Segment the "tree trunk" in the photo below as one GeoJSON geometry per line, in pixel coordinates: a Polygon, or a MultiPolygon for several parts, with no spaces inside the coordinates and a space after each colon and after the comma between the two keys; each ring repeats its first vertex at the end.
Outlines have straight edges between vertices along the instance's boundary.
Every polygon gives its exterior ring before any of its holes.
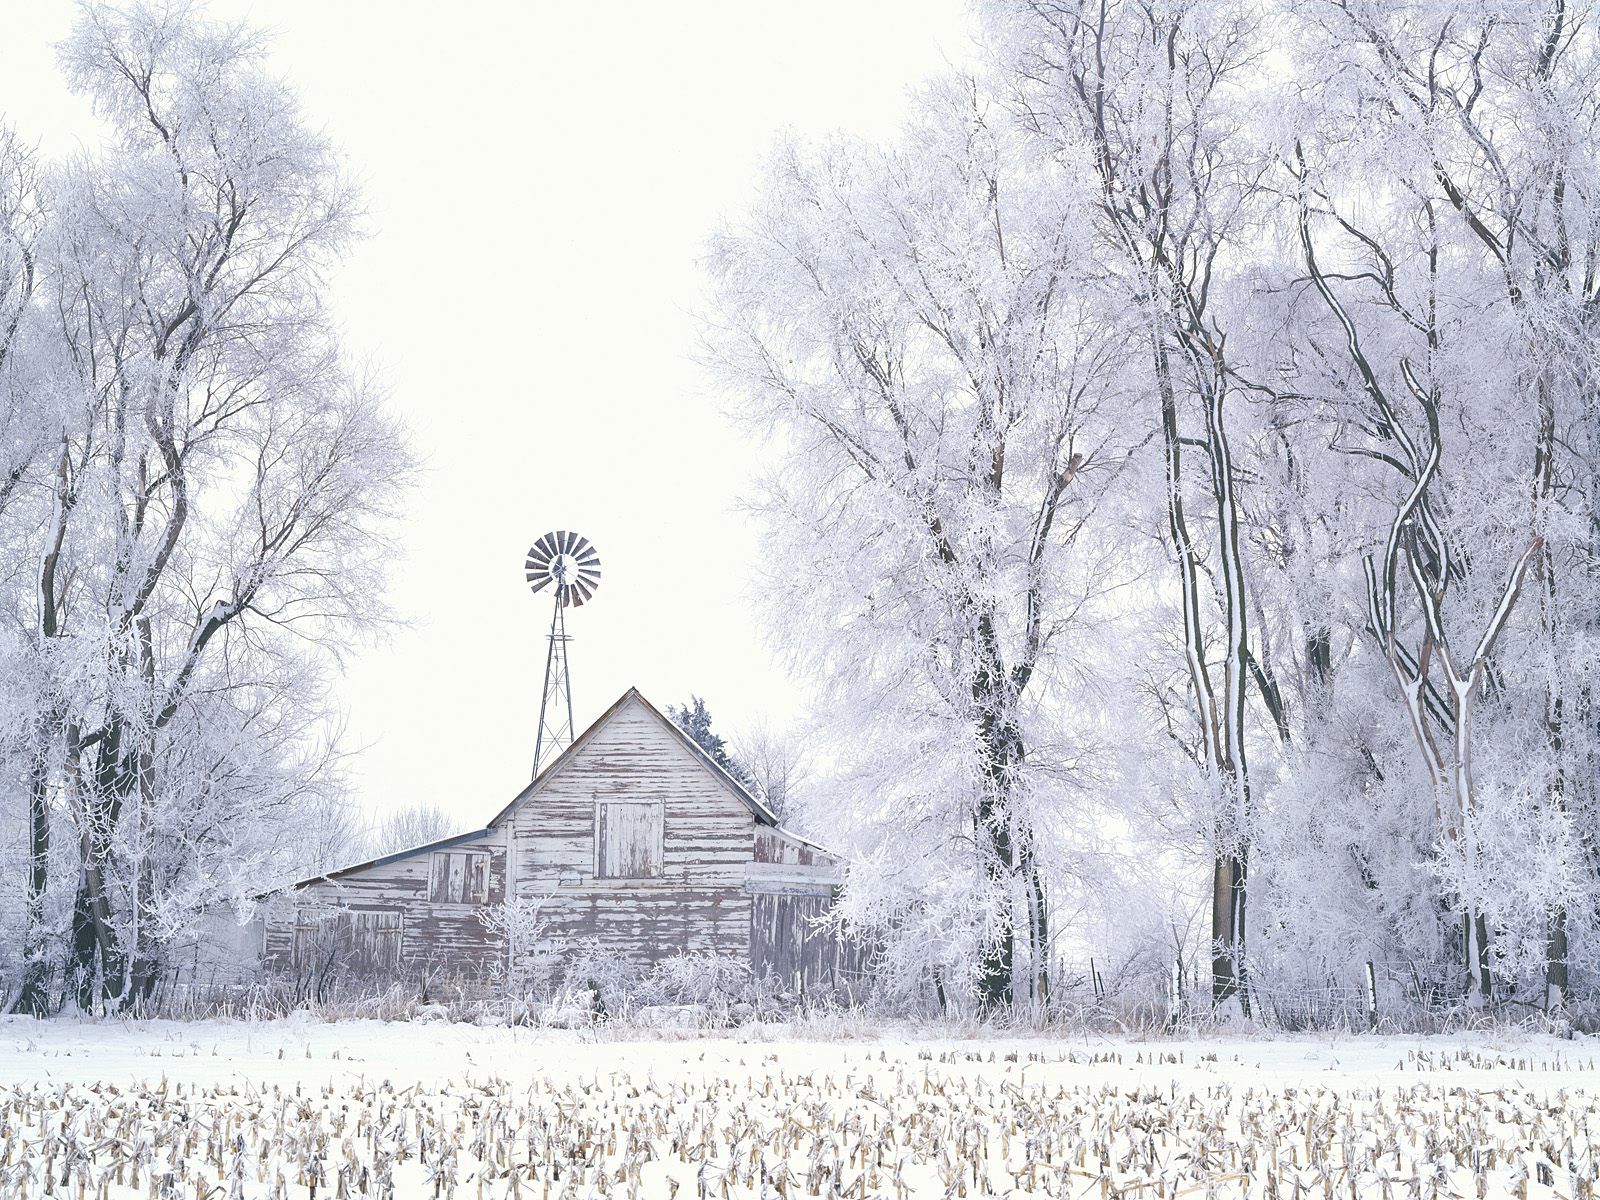
{"type": "MultiPolygon", "coordinates": [[[[1536,503],[1549,504],[1555,496],[1554,460],[1557,445],[1554,388],[1546,375],[1541,373],[1538,383],[1540,421],[1534,463],[1534,498],[1536,503]]],[[[1546,1012],[1558,1013],[1564,1010],[1569,986],[1567,916],[1564,905],[1558,905],[1549,919],[1546,942],[1546,1012]]],[[[1546,683],[1544,725],[1554,771],[1551,793],[1552,804],[1558,812],[1565,813],[1567,803],[1563,719],[1563,698],[1558,685],[1546,683]]],[[[1551,550],[1542,547],[1533,566],[1539,585],[1541,632],[1553,647],[1558,644],[1557,583],[1551,550]]]]}
{"type": "MultiPolygon", "coordinates": [[[[1569,987],[1567,913],[1563,903],[1554,909],[1549,920],[1546,941],[1546,987],[1545,1008],[1550,1014],[1565,1010],[1569,987]]],[[[1564,812],[1567,806],[1561,697],[1557,694],[1547,696],[1546,734],[1554,760],[1555,777],[1552,784],[1552,801],[1557,810],[1564,812]]]]}
{"type": "MultiPolygon", "coordinates": [[[[1021,736],[1011,717],[1010,683],[991,616],[979,618],[976,645],[979,661],[973,685],[980,745],[983,753],[984,785],[979,803],[978,834],[989,841],[983,859],[991,886],[1007,900],[1002,926],[983,953],[979,976],[979,994],[984,1007],[991,1010],[1009,1006],[1015,1001],[1014,974],[1017,961],[1018,883],[1028,884],[1023,868],[1024,858],[1031,859],[1031,831],[1022,827],[1014,805],[1015,775],[1025,756],[1021,736]]],[[[1035,924],[1030,920],[1024,923],[1032,935],[1035,924]]]]}
{"type": "Polygon", "coordinates": [[[1567,915],[1564,908],[1558,908],[1551,918],[1547,939],[1546,996],[1545,1008],[1547,1013],[1557,1014],[1565,1010],[1569,984],[1568,955],[1567,915]]]}
{"type": "Polygon", "coordinates": [[[74,907],[72,937],[72,970],[76,977],[81,1007],[89,1010],[98,1000],[119,1001],[126,995],[126,967],[115,933],[104,868],[111,856],[113,840],[126,798],[137,784],[137,766],[124,751],[126,725],[119,719],[106,726],[96,748],[95,780],[82,799],[80,814],[83,824],[80,843],[82,858],[78,894],[74,907]]]}
{"type": "Polygon", "coordinates": [[[1213,954],[1212,959],[1212,1001],[1218,1006],[1238,995],[1244,1015],[1249,1016],[1248,1000],[1243,989],[1244,977],[1239,952],[1244,940],[1245,903],[1247,880],[1245,859],[1240,856],[1225,854],[1217,858],[1213,875],[1212,908],[1213,954]]]}
{"type": "MultiPolygon", "coordinates": [[[[1199,724],[1204,735],[1209,766],[1223,781],[1223,793],[1234,793],[1238,788],[1205,654],[1198,583],[1198,553],[1188,530],[1182,492],[1182,445],[1170,362],[1165,347],[1157,342],[1155,364],[1160,397],[1168,528],[1179,573],[1186,661],[1199,724]]],[[[1216,849],[1213,860],[1211,937],[1212,947],[1212,1000],[1216,1005],[1226,1001],[1238,991],[1237,970],[1244,909],[1244,873],[1242,860],[1224,848],[1238,833],[1229,829],[1231,822],[1214,822],[1216,849]]],[[[1229,653],[1240,643],[1234,632],[1242,633],[1242,601],[1236,626],[1230,619],[1229,653]]],[[[1208,443],[1220,429],[1220,418],[1208,419],[1208,443]]],[[[1227,696],[1230,710],[1237,698],[1241,724],[1243,691],[1227,696]]],[[[1217,451],[1212,449],[1214,491],[1218,491],[1217,451]]]]}
{"type": "Polygon", "coordinates": [[[48,950],[45,925],[45,901],[47,889],[50,847],[50,828],[48,800],[49,768],[44,746],[40,746],[35,753],[29,785],[29,851],[26,899],[23,972],[18,1007],[20,1011],[42,1018],[50,1012],[48,950]]]}
{"type": "Polygon", "coordinates": [[[1032,978],[1033,998],[1041,1008],[1048,1004],[1050,989],[1050,942],[1049,919],[1043,882],[1030,839],[1024,863],[1024,874],[1028,893],[1030,958],[1033,968],[1032,978]]]}
{"type": "Polygon", "coordinates": [[[1464,916],[1466,952],[1465,957],[1467,991],[1466,1002],[1469,1008],[1485,1008],[1492,1000],[1493,984],[1491,970],[1489,932],[1484,914],[1469,908],[1464,916]]]}
{"type": "Polygon", "coordinates": [[[988,1011],[1009,1007],[1013,1000],[1013,976],[1016,942],[1016,923],[1010,909],[1014,878],[1013,846],[1004,801],[1004,793],[998,793],[996,777],[1000,770],[992,764],[987,771],[989,778],[979,815],[980,837],[986,833],[989,845],[985,860],[985,871],[991,886],[1008,899],[1002,926],[983,951],[978,984],[981,1005],[988,1011]]]}
{"type": "MultiPolygon", "coordinates": [[[[123,995],[126,1003],[148,1001],[153,994],[159,973],[158,950],[143,916],[143,909],[153,892],[151,856],[147,843],[150,833],[150,815],[155,802],[155,729],[142,731],[140,748],[135,756],[137,805],[134,841],[136,891],[132,901],[130,916],[133,923],[132,954],[126,965],[126,985],[123,995]]],[[[138,637],[140,677],[148,696],[155,697],[156,691],[151,625],[148,616],[141,616],[133,624],[138,637]]]]}
{"type": "Polygon", "coordinates": [[[1207,442],[1213,496],[1218,518],[1218,562],[1223,588],[1226,652],[1220,727],[1221,752],[1218,773],[1223,784],[1225,848],[1220,848],[1215,871],[1213,903],[1213,936],[1216,947],[1213,962],[1213,1002],[1220,1005],[1237,995],[1243,1015],[1249,1016],[1248,996],[1244,988],[1244,953],[1250,787],[1245,744],[1245,715],[1249,646],[1244,565],[1240,542],[1238,508],[1231,452],[1223,416],[1226,382],[1215,367],[1206,388],[1207,442]],[[1217,963],[1225,958],[1229,961],[1226,973],[1217,971],[1217,963]]]}
{"type": "MultiPolygon", "coordinates": [[[[23,1009],[42,1017],[51,1006],[47,993],[49,975],[44,924],[50,850],[49,793],[54,730],[64,714],[48,706],[38,729],[29,788],[29,868],[24,978],[21,1001],[23,1009]]],[[[61,634],[57,574],[72,508],[69,458],[64,446],[57,460],[51,540],[40,559],[38,577],[40,650],[61,634]]],[[[68,757],[76,753],[76,735],[70,727],[66,732],[65,746],[68,757]]]]}
{"type": "MultiPolygon", "coordinates": [[[[1490,951],[1488,943],[1488,928],[1482,912],[1469,900],[1463,906],[1465,941],[1464,967],[1467,1005],[1474,1008],[1486,1006],[1492,997],[1492,981],[1489,973],[1490,951]]],[[[1471,767],[1471,731],[1470,694],[1457,686],[1452,678],[1452,689],[1457,698],[1456,713],[1457,728],[1452,776],[1457,819],[1471,846],[1473,806],[1471,767]]]]}

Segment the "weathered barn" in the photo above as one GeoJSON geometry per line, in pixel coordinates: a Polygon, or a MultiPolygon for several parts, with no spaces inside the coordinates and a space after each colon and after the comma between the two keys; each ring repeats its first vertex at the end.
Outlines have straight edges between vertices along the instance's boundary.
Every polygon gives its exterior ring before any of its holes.
{"type": "Polygon", "coordinates": [[[506,943],[483,917],[509,900],[537,906],[541,937],[572,948],[590,941],[641,969],[680,952],[701,951],[746,958],[755,973],[776,975],[787,987],[835,984],[853,956],[849,947],[813,922],[827,910],[844,873],[842,860],[779,826],[776,817],[637,691],[629,689],[484,828],[299,882],[269,903],[265,915],[266,966],[300,974],[333,966],[346,973],[399,978],[426,973],[467,976],[483,974],[506,953],[506,943]]]}

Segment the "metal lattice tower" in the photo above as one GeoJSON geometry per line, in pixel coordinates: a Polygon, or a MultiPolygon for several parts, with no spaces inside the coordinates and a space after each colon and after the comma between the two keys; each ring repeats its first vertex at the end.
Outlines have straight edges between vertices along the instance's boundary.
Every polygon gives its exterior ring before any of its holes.
{"type": "Polygon", "coordinates": [[[575,735],[567,645],[570,639],[565,627],[565,609],[582,605],[593,596],[600,579],[600,561],[597,551],[584,537],[567,531],[558,531],[541,536],[529,550],[525,564],[526,578],[534,594],[553,584],[553,611],[535,751],[533,778],[571,743],[575,735]]]}

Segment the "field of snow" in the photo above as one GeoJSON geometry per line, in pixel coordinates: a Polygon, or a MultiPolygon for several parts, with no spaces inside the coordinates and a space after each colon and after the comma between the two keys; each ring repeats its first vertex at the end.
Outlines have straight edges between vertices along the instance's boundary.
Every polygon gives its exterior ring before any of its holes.
{"type": "Polygon", "coordinates": [[[908,1034],[828,1042],[796,1041],[779,1027],[693,1040],[609,1040],[573,1032],[372,1022],[44,1023],[0,1017],[0,1197],[199,1200],[271,1197],[643,1198],[960,1197],[1376,1197],[1593,1196],[1600,1043],[1481,1034],[1445,1039],[1335,1037],[1171,1041],[938,1039],[908,1034]]]}

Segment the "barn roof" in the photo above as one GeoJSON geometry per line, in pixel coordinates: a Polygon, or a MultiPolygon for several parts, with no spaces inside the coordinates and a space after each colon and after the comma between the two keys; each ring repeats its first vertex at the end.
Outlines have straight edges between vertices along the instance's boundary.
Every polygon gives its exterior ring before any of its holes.
{"type": "Polygon", "coordinates": [[[728,790],[749,809],[759,823],[778,827],[777,817],[712,758],[674,722],[648,701],[636,687],[631,687],[601,715],[482,828],[437,840],[294,882],[287,886],[291,889],[341,877],[417,855],[474,841],[487,836],[522,804],[540,792],[547,783],[619,711],[631,700],[635,701],[677,739],[728,790]]]}

